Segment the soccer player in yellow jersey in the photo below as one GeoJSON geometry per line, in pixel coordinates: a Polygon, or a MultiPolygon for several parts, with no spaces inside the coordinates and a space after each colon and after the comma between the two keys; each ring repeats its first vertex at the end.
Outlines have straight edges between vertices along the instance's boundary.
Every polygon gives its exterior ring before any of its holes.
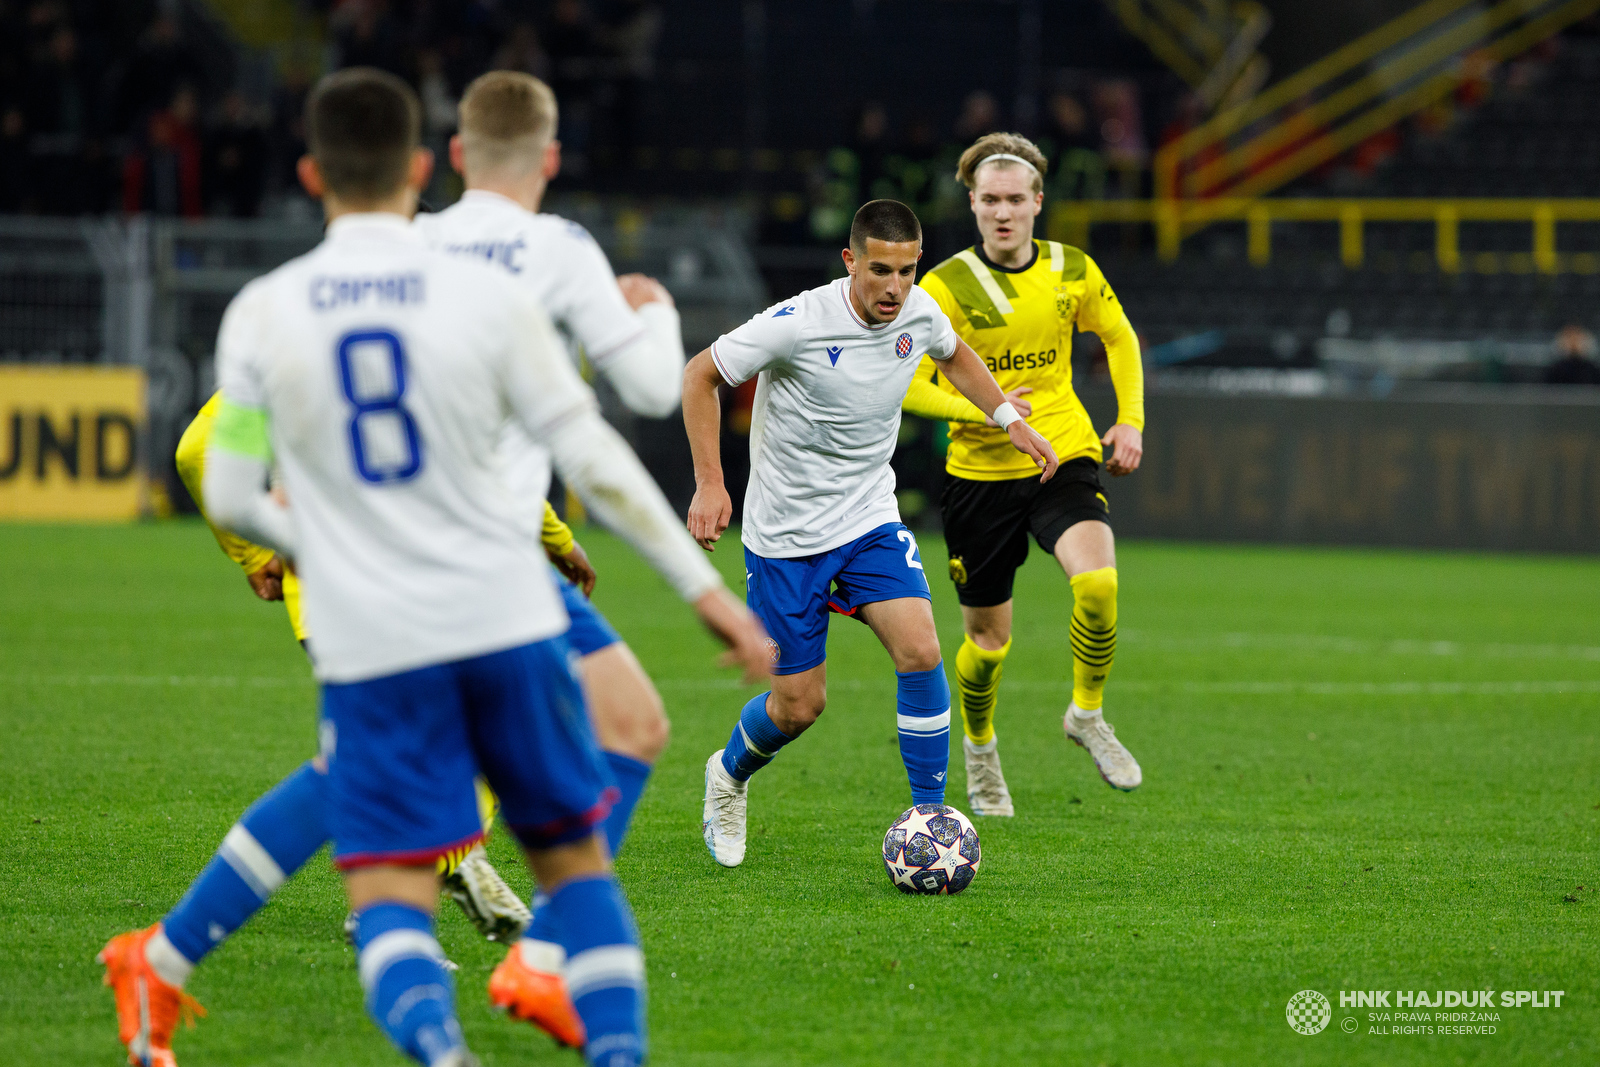
{"type": "Polygon", "coordinates": [[[940,498],[952,578],[959,594],[966,637],[956,657],[969,801],[975,814],[1011,816],[1015,810],[1000,767],[993,721],[1002,666],[1011,648],[1014,576],[1027,557],[1030,534],[1067,572],[1075,599],[1070,634],[1074,663],[1074,693],[1063,722],[1066,736],[1088,750],[1107,783],[1127,791],[1141,784],[1141,768],[1102,717],[1102,695],[1115,653],[1118,580],[1108,502],[1099,475],[1104,447],[1111,449],[1106,471],[1116,477],[1137,470],[1142,455],[1143,381],[1139,342],[1119,302],[1095,262],[1079,249],[1033,238],[1047,162],[1035,144],[1018,134],[998,133],[982,137],[960,157],[957,176],[967,186],[982,241],[928,271],[919,282],[946,312],[960,337],[983,358],[1012,403],[1052,445],[1062,461],[1054,479],[1042,484],[1026,458],[1010,448],[1007,436],[939,376],[933,362],[925,357],[904,404],[906,412],[951,422],[946,481],[940,498]],[[1072,387],[1071,354],[1074,327],[1100,335],[1118,398],[1118,420],[1101,438],[1072,387]]]}

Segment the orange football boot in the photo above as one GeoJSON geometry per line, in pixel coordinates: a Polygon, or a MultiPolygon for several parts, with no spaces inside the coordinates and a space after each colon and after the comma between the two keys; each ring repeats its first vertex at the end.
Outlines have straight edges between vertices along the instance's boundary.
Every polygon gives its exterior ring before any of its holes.
{"type": "Polygon", "coordinates": [[[189,995],[164,981],[147,962],[145,944],[161,928],[158,924],[144,930],[125,933],[112,938],[95,958],[107,968],[103,984],[113,987],[118,1018],[120,1039],[128,1049],[128,1062],[139,1067],[177,1067],[170,1047],[173,1034],[181,1017],[192,1029],[195,1014],[205,1016],[205,1009],[189,995]]]}
{"type": "Polygon", "coordinates": [[[532,968],[523,960],[519,945],[514,944],[491,976],[488,987],[491,1003],[516,1018],[531,1022],[549,1034],[561,1045],[581,1049],[586,1041],[585,1029],[560,975],[532,968]]]}

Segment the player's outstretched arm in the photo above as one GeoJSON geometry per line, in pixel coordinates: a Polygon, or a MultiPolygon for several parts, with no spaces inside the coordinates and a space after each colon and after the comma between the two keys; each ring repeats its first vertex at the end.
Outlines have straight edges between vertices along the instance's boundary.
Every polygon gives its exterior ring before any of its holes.
{"type": "Polygon", "coordinates": [[[758,620],[725,587],[720,576],[697,548],[630,447],[592,408],[562,421],[544,436],[558,473],[602,523],[629,542],[695,609],[704,624],[729,647],[722,664],[740,667],[751,683],[767,676],[770,659],[765,633],[758,620]]]}
{"type": "Polygon", "coordinates": [[[1142,358],[1139,339],[1125,312],[1097,265],[1086,257],[1086,297],[1079,305],[1076,324],[1083,330],[1097,334],[1105,348],[1108,366],[1118,401],[1118,419],[1101,440],[1110,451],[1105,465],[1108,474],[1122,476],[1137,470],[1142,460],[1142,431],[1144,427],[1144,391],[1142,358]]]}
{"type": "Polygon", "coordinates": [[[1042,470],[1041,483],[1051,480],[1059,463],[1050,443],[1030,427],[1002,392],[981,358],[963,341],[958,340],[955,353],[945,362],[941,369],[951,383],[979,409],[990,413],[993,420],[1005,429],[1014,447],[1030,457],[1042,470]]]}
{"type": "Polygon", "coordinates": [[[562,481],[576,492],[596,518],[630,543],[695,609],[700,618],[731,650],[723,662],[739,665],[750,682],[767,676],[770,661],[765,633],[755,617],[727,591],[719,574],[699,551],[631,448],[600,416],[592,394],[582,384],[563,353],[546,316],[535,300],[522,301],[506,366],[506,391],[512,414],[533,439],[546,445],[562,481]]]}
{"type": "Polygon", "coordinates": [[[637,316],[642,328],[636,336],[614,352],[604,356],[596,364],[630,410],[647,417],[664,418],[672,414],[680,404],[685,353],[683,348],[680,319],[671,295],[658,281],[643,274],[628,274],[617,278],[617,285],[625,301],[637,316]]]}
{"type": "MultiPolygon", "coordinates": [[[[950,395],[933,383],[932,377],[936,370],[935,360],[925,355],[901,405],[905,413],[932,420],[997,426],[993,419],[963,397],[950,395]]],[[[1025,386],[1005,392],[1005,398],[1023,418],[1031,416],[1031,403],[1023,398],[1034,390],[1025,386]]]]}
{"type": "Polygon", "coordinates": [[[725,487],[720,456],[721,411],[718,390],[724,381],[707,348],[690,361],[683,374],[683,416],[694,464],[696,491],[688,513],[687,523],[690,534],[707,552],[711,551],[731,521],[731,499],[725,487]]]}

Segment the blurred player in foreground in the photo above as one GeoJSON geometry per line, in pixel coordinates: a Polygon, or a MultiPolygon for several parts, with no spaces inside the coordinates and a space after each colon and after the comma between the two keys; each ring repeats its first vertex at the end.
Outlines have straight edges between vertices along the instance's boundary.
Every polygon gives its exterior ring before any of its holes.
{"type": "Polygon", "coordinates": [[[955,387],[1004,428],[1012,445],[1049,480],[1057,468],[1052,447],[1016,413],[977,354],[956,336],[944,311],[913,282],[921,248],[921,226],[912,210],[893,200],[875,200],[856,212],[843,258],[850,277],[806,292],[765,310],[696,356],[685,370],[684,417],[694,456],[697,490],[688,515],[689,531],[709,552],[729,524],[732,508],[720,465],[718,388],[759,376],[750,439],[751,471],[742,527],[749,604],[774,640],[772,689],[747,702],[726,746],[707,759],[702,834],[716,862],[737,867],[745,853],[748,779],[816,720],[824,709],[829,611],[855,616],[869,625],[891,656],[897,675],[897,733],[915,804],[943,802],[948,764],[950,701],[923,567],[912,532],[900,522],[890,461],[897,441],[902,401],[923,352],[935,360],[955,387]]]}
{"type": "MultiPolygon", "coordinates": [[[[531,214],[560,158],[552,138],[556,101],[543,84],[525,75],[497,71],[474,82],[462,100],[462,131],[475,147],[470,158],[459,138],[451,153],[468,181],[467,210],[420,216],[414,224],[448,252],[487,259],[533,287],[565,337],[588,353],[631,409],[653,417],[676,410],[681,390],[683,358],[677,315],[661,285],[640,274],[614,280],[604,255],[580,226],[555,217],[531,214]],[[450,243],[448,235],[461,229],[484,231],[483,237],[450,243]],[[517,202],[488,190],[509,186],[517,202]]],[[[584,688],[600,743],[621,795],[602,825],[614,858],[668,730],[661,700],[628,647],[586,598],[596,577],[581,547],[545,500],[549,479],[549,453],[510,429],[500,444],[515,498],[543,511],[538,520],[547,556],[563,575],[562,596],[572,623],[566,637],[579,656],[584,688]]],[[[260,848],[250,828],[288,814],[309,830],[320,821],[325,769],[318,758],[302,767],[250,809],[229,834],[215,858],[160,926],[178,953],[193,966],[243,924],[320,846],[309,832],[300,848],[272,855],[276,867],[264,879],[251,873],[242,856],[260,848]]],[[[532,929],[497,972],[492,995],[501,1006],[537,1023],[566,1045],[582,1045],[583,1029],[560,977],[562,953],[552,911],[536,896],[532,929]]],[[[501,879],[479,843],[440,858],[445,891],[490,940],[515,941],[531,923],[528,908],[501,879]]],[[[265,600],[284,599],[297,640],[305,641],[296,578],[273,552],[213,527],[220,545],[245,571],[253,590],[265,600]]],[[[178,446],[177,469],[203,512],[203,458],[221,398],[219,392],[202,408],[178,446]]],[[[491,791],[480,789],[486,831],[496,806],[491,791]]]]}
{"type": "Polygon", "coordinates": [[[925,358],[906,398],[905,411],[951,422],[946,480],[940,500],[952,578],[962,607],[965,637],[956,657],[969,801],[975,815],[1012,816],[1015,808],[1002,774],[993,719],[1002,666],[1011,647],[1014,573],[1027,558],[1029,534],[1066,570],[1075,598],[1069,637],[1074,659],[1074,695],[1064,718],[1065,735],[1087,749],[1108,784],[1129,791],[1142,782],[1141,768],[1102,716],[1102,699],[1116,649],[1117,572],[1108,505],[1098,473],[1104,445],[1113,449],[1105,469],[1115,477],[1137,470],[1142,456],[1143,380],[1138,338],[1096,263],[1077,248],[1033,239],[1034,221],[1041,211],[1045,158],[1031,142],[1017,134],[995,133],[981,138],[961,156],[957,176],[968,188],[982,241],[930,270],[920,284],[950,318],[958,335],[976,351],[1010,396],[1027,394],[1031,422],[1062,457],[1056,478],[1042,485],[991,419],[962,397],[936,364],[925,358]],[[1101,336],[1119,401],[1118,422],[1100,439],[1072,387],[1071,358],[1074,326],[1101,336]]]}
{"type": "MultiPolygon", "coordinates": [[[[619,1067],[643,1059],[642,959],[626,904],[610,873],[603,839],[593,830],[615,797],[568,663],[562,602],[504,480],[494,448],[507,413],[549,448],[563,477],[667,576],[752,675],[764,668],[763,635],[676,529],[670,510],[624,443],[602,422],[536,301],[493,269],[429,251],[407,222],[432,161],[417,146],[420,107],[403,82],[358,68],[325,79],[307,106],[312,157],[301,162],[302,179],[328,210],[329,234],[319,249],[249,285],[230,305],[217,344],[222,397],[203,490],[217,524],[297,561],[323,689],[322,753],[328,765],[328,823],[358,922],[356,936],[368,1010],[394,1042],[420,1063],[469,1064],[432,927],[437,857],[481,837],[472,778],[483,771],[560,917],[570,973],[586,978],[576,1004],[586,1026],[589,1061],[619,1067]],[[276,458],[293,511],[261,488],[276,458]],[[389,576],[418,575],[401,590],[389,576]]],[[[104,952],[131,1054],[166,1062],[188,967],[147,933],[114,939],[104,952]]],[[[269,871],[276,837],[304,832],[287,825],[261,828],[250,869],[269,871]]]]}
{"type": "MultiPolygon", "coordinates": [[[[312,854],[274,857],[279,866],[265,880],[251,876],[243,855],[258,847],[249,827],[260,821],[270,823],[280,817],[279,808],[303,823],[322,822],[326,768],[320,757],[314,757],[259,800],[230,831],[213,859],[159,926],[188,962],[195,965],[242,925],[312,854]]],[[[309,652],[310,646],[301,611],[298,578],[274,552],[219,529],[210,520],[203,496],[204,458],[222,399],[220,391],[207,400],[181,437],[175,458],[177,471],[225,554],[241,566],[255,595],[266,601],[283,601],[295,639],[309,652]]],[[[456,901],[470,922],[489,940],[510,941],[520,936],[532,919],[528,909],[494,869],[480,843],[442,856],[437,863],[446,894],[456,901]]],[[[569,529],[547,504],[540,536],[548,557],[561,572],[592,582],[593,569],[569,529]]],[[[492,825],[497,802],[480,781],[480,801],[486,834],[492,825]]]]}
{"type": "MultiPolygon", "coordinates": [[[[540,301],[560,333],[610,382],[628,407],[644,416],[665,417],[680,405],[684,359],[679,320],[670,295],[658,282],[638,273],[616,279],[602,250],[580,225],[554,215],[537,214],[547,184],[560,168],[556,99],[544,83],[521,72],[495,71],[469,84],[460,104],[460,132],[450,143],[451,162],[465,179],[466,191],[459,202],[439,213],[419,215],[413,224],[434,247],[495,265],[540,301]]],[[[662,700],[633,653],[580,589],[565,580],[560,585],[572,625],[567,639],[581,658],[581,671],[596,736],[621,795],[603,826],[613,860],[620,849],[632,814],[669,734],[662,700]]],[[[564,961],[556,913],[539,893],[527,935],[496,971],[490,986],[492,1002],[541,1027],[566,1044],[581,1044],[582,1032],[561,977],[564,961]]],[[[550,455],[510,422],[500,446],[513,496],[536,507],[550,489],[550,455]]]]}

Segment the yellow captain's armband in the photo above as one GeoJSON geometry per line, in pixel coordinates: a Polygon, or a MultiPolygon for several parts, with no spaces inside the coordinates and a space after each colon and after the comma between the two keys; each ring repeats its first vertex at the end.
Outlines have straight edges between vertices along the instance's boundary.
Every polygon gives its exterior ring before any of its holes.
{"type": "Polygon", "coordinates": [[[570,527],[559,518],[550,503],[546,501],[541,537],[542,544],[550,552],[563,556],[571,552],[575,544],[575,539],[570,527]]]}

